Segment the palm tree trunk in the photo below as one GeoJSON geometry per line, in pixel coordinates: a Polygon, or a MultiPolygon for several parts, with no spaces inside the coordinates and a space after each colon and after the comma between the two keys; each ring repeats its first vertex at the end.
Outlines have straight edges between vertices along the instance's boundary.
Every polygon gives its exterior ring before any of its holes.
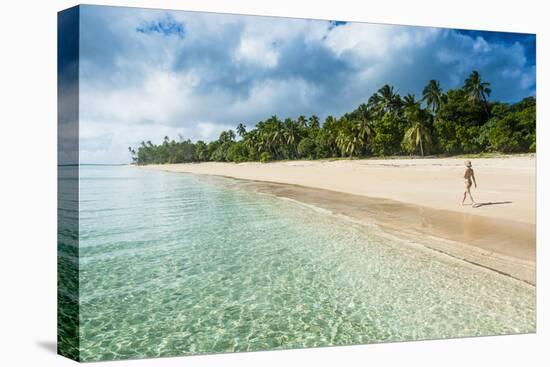
{"type": "Polygon", "coordinates": [[[488,119],[490,118],[490,112],[488,108],[488,103],[486,98],[484,94],[482,94],[482,97],[484,106],[488,119]]]}

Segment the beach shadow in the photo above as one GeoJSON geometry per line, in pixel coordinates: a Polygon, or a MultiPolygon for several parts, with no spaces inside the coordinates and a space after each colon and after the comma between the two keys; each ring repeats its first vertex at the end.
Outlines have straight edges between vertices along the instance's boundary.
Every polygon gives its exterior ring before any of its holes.
{"type": "Polygon", "coordinates": [[[474,208],[478,208],[483,206],[498,205],[506,204],[510,204],[513,202],[509,201],[503,201],[499,202],[487,202],[477,203],[471,206],[474,208]]]}
{"type": "Polygon", "coordinates": [[[36,345],[51,353],[56,354],[57,354],[57,343],[54,341],[38,341],[37,340],[36,345]]]}

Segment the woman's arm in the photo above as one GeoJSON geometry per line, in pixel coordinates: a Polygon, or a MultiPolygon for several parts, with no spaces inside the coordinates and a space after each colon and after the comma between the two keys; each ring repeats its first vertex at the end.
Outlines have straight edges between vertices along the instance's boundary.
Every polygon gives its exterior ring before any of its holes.
{"type": "Polygon", "coordinates": [[[474,183],[474,187],[477,188],[477,184],[474,173],[473,169],[472,168],[471,175],[472,179],[474,183]]]}

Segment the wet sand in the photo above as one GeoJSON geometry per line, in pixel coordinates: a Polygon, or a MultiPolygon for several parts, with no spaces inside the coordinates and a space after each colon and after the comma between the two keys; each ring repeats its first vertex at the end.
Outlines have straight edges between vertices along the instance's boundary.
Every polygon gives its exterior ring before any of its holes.
{"type": "MultiPolygon", "coordinates": [[[[463,260],[503,273],[532,284],[536,284],[536,235],[535,216],[534,159],[530,157],[513,158],[473,160],[474,168],[478,167],[485,184],[490,185],[492,170],[502,169],[504,179],[516,172],[516,177],[504,181],[509,194],[506,201],[499,197],[491,202],[504,204],[485,205],[479,208],[453,206],[451,210],[438,205],[427,206],[389,199],[395,186],[408,188],[413,194],[419,183],[412,178],[408,180],[403,176],[400,181],[388,180],[385,198],[326,189],[285,182],[271,182],[268,178],[275,173],[267,171],[270,165],[250,164],[259,166],[266,177],[259,179],[244,177],[240,165],[221,163],[190,164],[147,166],[152,169],[179,172],[199,173],[241,179],[233,181],[236,186],[288,199],[327,210],[334,214],[368,225],[374,225],[406,241],[414,242],[463,260]],[[517,201],[518,195],[526,196],[522,204],[517,201]],[[514,203],[518,203],[512,211],[506,208],[514,203]],[[233,171],[226,170],[233,165],[233,171]]],[[[447,165],[446,170],[439,167],[439,171],[452,171],[461,174],[462,166],[455,167],[463,160],[441,159],[426,160],[347,161],[353,165],[374,165],[375,170],[369,170],[370,176],[374,176],[375,171],[385,170],[386,176],[393,171],[389,176],[409,175],[418,170],[426,172],[434,169],[434,163],[447,165]]],[[[495,181],[495,192],[500,192],[502,186],[495,181]]],[[[317,170],[327,166],[314,162],[317,170]]],[[[341,181],[343,177],[332,177],[329,181],[341,181]]],[[[351,183],[362,178],[360,172],[351,183]]],[[[436,198],[441,194],[434,188],[436,198]]],[[[371,182],[378,181],[369,177],[371,182]]],[[[290,181],[301,181],[295,178],[290,181]]],[[[347,172],[344,176],[349,179],[347,172]]]]}
{"type": "Polygon", "coordinates": [[[243,184],[256,191],[290,199],[330,211],[333,214],[342,216],[367,225],[375,225],[404,240],[411,241],[475,264],[489,268],[533,284],[536,280],[535,265],[535,252],[536,240],[535,225],[531,224],[458,213],[401,203],[386,199],[380,199],[291,185],[259,182],[250,182],[243,184]]]}

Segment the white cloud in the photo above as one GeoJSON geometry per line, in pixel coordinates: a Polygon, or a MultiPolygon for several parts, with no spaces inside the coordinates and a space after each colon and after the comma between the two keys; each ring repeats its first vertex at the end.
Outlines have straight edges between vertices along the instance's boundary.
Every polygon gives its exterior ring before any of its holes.
{"type": "Polygon", "coordinates": [[[404,48],[424,47],[428,42],[438,36],[441,30],[432,28],[411,27],[401,26],[391,26],[380,24],[348,23],[344,25],[335,28],[326,36],[326,44],[336,55],[340,56],[347,52],[358,57],[362,61],[369,61],[386,58],[388,55],[398,53],[404,48]]]}
{"type": "Polygon", "coordinates": [[[143,82],[137,86],[130,85],[118,88],[104,88],[82,83],[81,92],[81,112],[83,116],[92,119],[106,119],[116,122],[121,122],[132,124],[147,122],[171,124],[174,116],[182,113],[191,108],[192,90],[198,82],[198,75],[190,73],[175,73],[157,69],[152,66],[143,71],[143,82]]]}
{"type": "Polygon", "coordinates": [[[82,31],[80,96],[81,155],[83,162],[112,162],[129,161],[127,147],[146,139],[158,143],[166,135],[175,139],[179,133],[186,138],[209,140],[216,138],[222,130],[233,128],[241,121],[249,126],[274,114],[283,117],[295,117],[300,114],[339,115],[354,108],[385,83],[393,84],[402,93],[419,93],[427,81],[434,78],[440,80],[444,88],[458,87],[472,69],[480,70],[484,79],[491,82],[496,97],[512,99],[532,93],[535,85],[535,68],[526,65],[525,51],[522,45],[493,43],[479,36],[474,37],[443,29],[358,23],[348,23],[332,27],[325,21],[182,12],[172,12],[125,8],[111,8],[87,6],[81,15],[82,31]],[[144,34],[136,31],[138,25],[167,17],[183,24],[184,37],[168,36],[158,32],[144,34]]]}
{"type": "Polygon", "coordinates": [[[266,42],[266,40],[259,38],[248,37],[244,36],[241,40],[239,47],[236,52],[235,57],[235,62],[240,62],[251,63],[263,67],[271,68],[277,65],[278,57],[279,56],[275,44],[266,42]]]}
{"type": "Polygon", "coordinates": [[[211,122],[197,122],[195,132],[197,135],[196,140],[200,140],[209,141],[217,139],[221,131],[232,129],[235,129],[235,126],[229,125],[221,125],[211,122]]]}

